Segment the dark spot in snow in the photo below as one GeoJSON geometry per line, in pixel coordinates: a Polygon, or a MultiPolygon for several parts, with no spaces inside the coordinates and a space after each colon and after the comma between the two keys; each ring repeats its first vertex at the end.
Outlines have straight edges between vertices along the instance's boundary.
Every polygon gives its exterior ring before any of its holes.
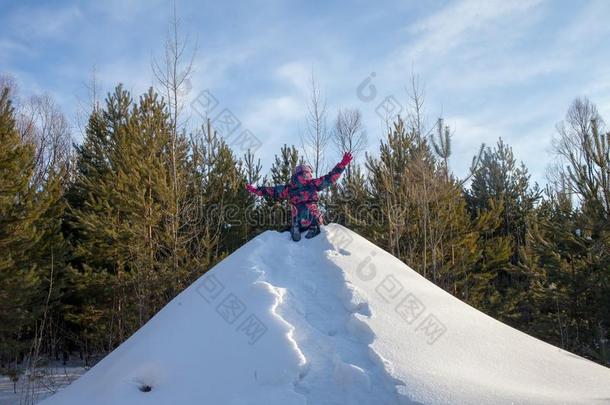
{"type": "Polygon", "coordinates": [[[139,386],[139,390],[142,392],[149,392],[153,389],[152,388],[151,386],[147,384],[144,384],[139,386]]]}
{"type": "Polygon", "coordinates": [[[350,252],[344,249],[339,249],[339,253],[345,256],[350,256],[351,254],[350,252]]]}
{"type": "Polygon", "coordinates": [[[362,315],[369,317],[373,316],[372,315],[369,304],[367,303],[362,303],[358,305],[356,312],[362,315]]]}

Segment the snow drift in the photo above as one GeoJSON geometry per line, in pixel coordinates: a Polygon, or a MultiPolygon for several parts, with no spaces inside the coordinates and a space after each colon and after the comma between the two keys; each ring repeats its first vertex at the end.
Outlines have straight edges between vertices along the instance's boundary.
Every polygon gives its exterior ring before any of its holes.
{"type": "Polygon", "coordinates": [[[288,234],[266,231],[221,262],[168,304],[140,330],[68,388],[42,402],[46,404],[259,404],[263,405],[336,404],[590,404],[610,402],[610,369],[545,343],[494,320],[433,285],[396,258],[346,228],[335,224],[325,227],[319,237],[297,243],[290,241],[288,234]]]}

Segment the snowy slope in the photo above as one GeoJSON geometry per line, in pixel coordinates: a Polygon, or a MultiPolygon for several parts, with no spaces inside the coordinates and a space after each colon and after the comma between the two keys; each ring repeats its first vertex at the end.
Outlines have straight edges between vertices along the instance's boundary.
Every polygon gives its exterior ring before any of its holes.
{"type": "Polygon", "coordinates": [[[65,390],[46,400],[43,404],[259,404],[263,405],[320,404],[610,404],[610,370],[522,333],[487,316],[441,290],[394,257],[344,227],[329,224],[317,238],[293,243],[287,234],[268,231],[243,246],[178,296],[133,336],[65,390]],[[145,386],[151,387],[149,393],[139,390],[145,386]]]}

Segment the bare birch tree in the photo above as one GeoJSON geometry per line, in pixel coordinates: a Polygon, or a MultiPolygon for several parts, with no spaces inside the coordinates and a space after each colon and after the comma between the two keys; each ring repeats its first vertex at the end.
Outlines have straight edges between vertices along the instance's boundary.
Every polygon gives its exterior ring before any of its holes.
{"type": "Polygon", "coordinates": [[[70,159],[72,151],[72,142],[70,125],[59,107],[49,95],[31,96],[20,108],[17,123],[21,135],[23,140],[34,145],[36,152],[35,160],[36,172],[32,181],[39,184],[47,180],[48,176],[53,173],[58,173],[70,159]]]}
{"type": "Polygon", "coordinates": [[[176,272],[178,265],[178,252],[183,250],[181,246],[191,241],[191,236],[180,236],[186,216],[193,212],[187,201],[187,176],[183,166],[187,147],[187,141],[184,135],[187,120],[183,120],[184,100],[190,89],[190,78],[193,72],[193,64],[196,52],[192,50],[190,56],[186,53],[190,50],[188,34],[182,35],[180,21],[178,14],[176,0],[172,4],[172,12],[164,47],[163,57],[159,60],[153,58],[152,69],[159,88],[159,92],[164,95],[171,121],[170,158],[172,183],[173,203],[169,210],[169,228],[171,233],[172,245],[173,267],[176,272]]]}
{"type": "Polygon", "coordinates": [[[181,22],[178,16],[176,1],[173,2],[172,14],[164,46],[163,58],[159,60],[153,58],[152,65],[153,74],[157,82],[159,88],[159,92],[165,96],[173,125],[174,134],[177,134],[180,130],[184,128],[185,122],[181,122],[184,105],[184,99],[186,95],[190,90],[190,81],[193,71],[194,59],[196,55],[196,45],[190,52],[190,56],[187,54],[190,50],[188,33],[183,35],[181,31],[181,22]]]}
{"type": "MultiPolygon", "coordinates": [[[[363,125],[361,112],[357,109],[342,109],[338,111],[333,130],[333,139],[337,147],[339,154],[342,155],[346,152],[350,152],[355,157],[364,150],[367,144],[367,137],[363,125]]],[[[347,178],[351,178],[351,167],[347,166],[347,178]]]]}
{"type": "Polygon", "coordinates": [[[610,133],[604,133],[605,124],[595,105],[586,98],[577,98],[570,107],[564,121],[557,126],[558,135],[554,140],[554,146],[555,152],[560,159],[560,164],[558,174],[563,183],[568,185],[572,195],[578,198],[580,203],[594,203],[597,212],[610,219],[610,133]]]}
{"type": "Polygon", "coordinates": [[[307,162],[312,167],[315,177],[320,176],[324,170],[325,152],[328,144],[331,139],[331,135],[327,127],[327,108],[326,101],[316,81],[313,68],[311,72],[310,89],[311,90],[308,106],[308,114],[306,118],[306,133],[300,136],[304,155],[307,162]]]}

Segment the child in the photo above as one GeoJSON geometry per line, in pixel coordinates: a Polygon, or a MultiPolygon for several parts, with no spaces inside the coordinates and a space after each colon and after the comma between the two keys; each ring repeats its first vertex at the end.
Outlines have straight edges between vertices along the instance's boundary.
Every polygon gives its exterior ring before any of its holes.
{"type": "Polygon", "coordinates": [[[309,230],[305,237],[308,239],[313,237],[320,233],[320,227],[323,223],[322,216],[317,206],[318,196],[318,192],[328,187],[336,182],[346,167],[352,159],[351,153],[345,153],[342,160],[326,175],[316,179],[312,179],[312,170],[310,166],[306,165],[301,165],[297,166],[289,184],[257,188],[247,183],[246,187],[250,192],[260,196],[269,196],[276,199],[288,199],[291,205],[291,214],[292,218],[291,231],[291,236],[294,241],[299,241],[301,236],[301,232],[309,230]]]}

